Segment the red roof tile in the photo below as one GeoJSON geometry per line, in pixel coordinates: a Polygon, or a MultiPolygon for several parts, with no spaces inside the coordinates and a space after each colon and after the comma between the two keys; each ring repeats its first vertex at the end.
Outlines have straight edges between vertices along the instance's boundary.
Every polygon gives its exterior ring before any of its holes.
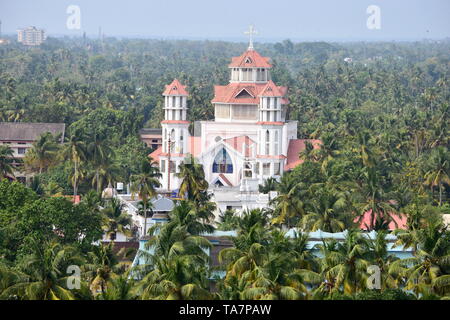
{"type": "Polygon", "coordinates": [[[280,87],[276,86],[274,82],[271,80],[269,80],[264,88],[260,91],[259,96],[262,97],[283,97],[285,93],[284,90],[281,89],[285,87],[280,87]]]}
{"type": "MultiPolygon", "coordinates": [[[[388,229],[390,230],[401,229],[406,229],[407,227],[407,219],[406,215],[402,214],[400,214],[400,216],[395,214],[391,214],[391,216],[393,220],[388,225],[388,229]]],[[[360,227],[360,229],[365,230],[369,230],[369,229],[371,222],[371,216],[372,210],[368,210],[368,211],[364,213],[365,214],[361,216],[354,219],[354,223],[359,223],[360,227]]]]}
{"type": "Polygon", "coordinates": [[[320,140],[308,139],[293,139],[289,141],[289,143],[287,155],[287,162],[284,168],[285,171],[292,169],[304,162],[299,157],[299,153],[304,150],[305,150],[306,146],[306,142],[308,141],[312,143],[314,147],[314,149],[319,149],[320,147],[321,142],[320,140]]]}
{"type": "MultiPolygon", "coordinates": [[[[268,85],[268,83],[231,83],[225,86],[214,86],[215,95],[211,103],[224,103],[247,104],[259,104],[259,97],[261,93],[268,85]],[[244,89],[249,94],[242,94],[244,89]]],[[[274,86],[276,92],[282,94],[278,96],[283,96],[287,89],[286,87],[278,87],[272,82],[272,86],[274,86]]],[[[284,104],[288,103],[287,99],[283,99],[282,103],[284,104]]]]}
{"type": "Polygon", "coordinates": [[[247,136],[237,136],[239,137],[235,137],[222,140],[229,145],[234,149],[239,152],[239,153],[244,154],[243,149],[245,143],[245,157],[251,157],[252,155],[252,149],[249,147],[256,144],[255,143],[252,139],[247,136]]]}
{"type": "Polygon", "coordinates": [[[233,57],[232,60],[231,64],[228,66],[231,68],[235,67],[236,68],[271,68],[272,66],[269,62],[270,58],[266,57],[262,57],[257,51],[253,50],[246,50],[241,56],[237,57],[233,57]]]}
{"type": "Polygon", "coordinates": [[[162,95],[166,95],[187,96],[188,94],[188,92],[186,90],[186,86],[182,85],[177,79],[174,79],[172,83],[168,85],[165,86],[165,90],[162,95]]]}
{"type": "Polygon", "coordinates": [[[162,152],[162,146],[159,146],[159,147],[147,156],[151,157],[154,161],[159,162],[159,158],[162,152]]]}

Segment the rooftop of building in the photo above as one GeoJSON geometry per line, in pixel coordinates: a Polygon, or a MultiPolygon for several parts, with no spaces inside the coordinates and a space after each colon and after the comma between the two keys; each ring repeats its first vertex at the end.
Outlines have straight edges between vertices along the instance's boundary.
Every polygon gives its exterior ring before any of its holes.
{"type": "Polygon", "coordinates": [[[241,56],[232,58],[232,63],[228,66],[231,68],[271,68],[272,66],[269,61],[270,61],[270,57],[262,57],[256,50],[252,49],[247,49],[241,56]]]}
{"type": "Polygon", "coordinates": [[[40,123],[18,122],[0,122],[0,141],[36,141],[43,133],[49,132],[52,134],[61,134],[61,141],[63,140],[65,131],[65,123],[40,123]]]}

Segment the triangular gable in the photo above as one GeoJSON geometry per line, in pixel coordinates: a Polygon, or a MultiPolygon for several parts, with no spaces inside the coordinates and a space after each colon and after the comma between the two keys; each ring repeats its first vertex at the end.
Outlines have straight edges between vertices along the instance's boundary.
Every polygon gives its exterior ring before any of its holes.
{"type": "Polygon", "coordinates": [[[235,98],[247,98],[252,97],[250,98],[255,98],[250,92],[248,89],[244,88],[242,88],[235,96],[235,98]]]}
{"type": "Polygon", "coordinates": [[[221,173],[215,178],[211,184],[216,185],[219,181],[222,186],[226,186],[233,187],[233,184],[221,173]]]}

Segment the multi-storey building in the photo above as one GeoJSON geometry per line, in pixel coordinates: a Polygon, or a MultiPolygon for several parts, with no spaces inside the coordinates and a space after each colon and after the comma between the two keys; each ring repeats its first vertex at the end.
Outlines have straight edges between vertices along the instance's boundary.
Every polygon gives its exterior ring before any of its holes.
{"type": "Polygon", "coordinates": [[[18,42],[19,42],[25,45],[32,46],[37,46],[41,44],[46,40],[46,36],[44,30],[40,29],[38,29],[33,26],[31,26],[24,29],[19,29],[18,32],[18,42]]]}

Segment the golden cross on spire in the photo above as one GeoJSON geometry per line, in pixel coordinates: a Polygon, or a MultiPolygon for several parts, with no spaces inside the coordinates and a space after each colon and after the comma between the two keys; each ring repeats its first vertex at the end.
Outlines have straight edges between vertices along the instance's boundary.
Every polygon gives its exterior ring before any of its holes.
{"type": "Polygon", "coordinates": [[[252,24],[251,26],[250,24],[249,29],[249,30],[244,32],[244,34],[249,35],[249,45],[248,50],[252,50],[254,49],[253,44],[253,35],[259,34],[258,33],[257,31],[252,24]]]}

